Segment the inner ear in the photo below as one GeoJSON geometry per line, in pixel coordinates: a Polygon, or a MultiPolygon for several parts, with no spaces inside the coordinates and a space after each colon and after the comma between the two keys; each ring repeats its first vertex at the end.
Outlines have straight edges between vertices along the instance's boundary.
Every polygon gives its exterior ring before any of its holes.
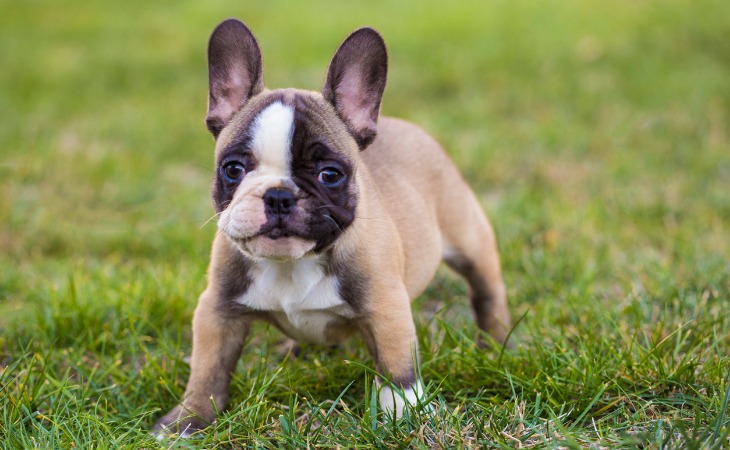
{"type": "Polygon", "coordinates": [[[221,130],[228,124],[232,117],[250,98],[263,90],[262,59],[260,48],[253,34],[244,23],[236,19],[228,19],[217,26],[210,37],[208,48],[209,88],[208,111],[206,119],[206,125],[213,135],[217,138],[221,130]]]}
{"type": "Polygon", "coordinates": [[[330,102],[346,125],[361,150],[367,147],[374,139],[377,133],[377,124],[382,96],[385,88],[387,76],[387,51],[382,37],[372,28],[360,28],[345,39],[336,52],[330,64],[322,93],[326,100],[330,102]]]}

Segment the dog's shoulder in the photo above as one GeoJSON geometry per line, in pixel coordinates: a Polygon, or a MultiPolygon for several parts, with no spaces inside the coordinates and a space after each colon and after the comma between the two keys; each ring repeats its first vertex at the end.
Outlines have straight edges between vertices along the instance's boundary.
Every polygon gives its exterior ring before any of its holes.
{"type": "Polygon", "coordinates": [[[409,173],[422,177],[436,171],[445,165],[452,166],[449,158],[438,141],[418,125],[402,119],[390,117],[382,117],[378,124],[378,134],[374,142],[362,152],[362,158],[371,171],[384,169],[391,170],[407,169],[409,173]]]}

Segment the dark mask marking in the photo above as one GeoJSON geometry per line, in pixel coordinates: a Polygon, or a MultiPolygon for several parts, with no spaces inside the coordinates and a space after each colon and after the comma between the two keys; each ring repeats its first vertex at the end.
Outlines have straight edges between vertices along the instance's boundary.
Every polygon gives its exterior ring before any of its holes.
{"type": "Polygon", "coordinates": [[[329,250],[326,256],[326,264],[324,268],[326,276],[336,276],[338,280],[338,293],[341,299],[353,308],[354,312],[361,312],[366,300],[369,288],[369,280],[358,268],[358,264],[354,261],[347,259],[335,258],[333,254],[333,250],[329,250]]]}
{"type": "Polygon", "coordinates": [[[315,252],[320,252],[330,246],[354,220],[357,198],[354,189],[354,172],[352,164],[340,153],[334,150],[334,143],[330,142],[322,129],[323,115],[322,106],[317,104],[316,100],[302,95],[296,95],[295,100],[294,129],[292,141],[292,154],[291,171],[293,180],[302,192],[301,196],[306,203],[309,215],[307,226],[310,237],[316,241],[315,252]],[[344,183],[334,188],[324,186],[318,180],[319,171],[327,167],[334,167],[346,176],[344,183]]]}
{"type": "Polygon", "coordinates": [[[253,278],[249,274],[251,263],[242,253],[234,249],[231,249],[221,256],[221,260],[216,262],[216,270],[212,272],[214,278],[214,284],[217,288],[218,298],[218,310],[227,315],[239,315],[251,312],[251,308],[237,303],[236,300],[246,293],[253,282],[253,278]]]}

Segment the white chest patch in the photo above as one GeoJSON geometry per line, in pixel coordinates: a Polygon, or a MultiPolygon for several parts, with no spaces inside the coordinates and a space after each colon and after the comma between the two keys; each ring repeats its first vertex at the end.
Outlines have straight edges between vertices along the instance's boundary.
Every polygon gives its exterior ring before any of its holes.
{"type": "Polygon", "coordinates": [[[240,297],[236,302],[256,310],[269,312],[285,332],[293,338],[299,341],[324,344],[328,344],[325,333],[327,327],[332,321],[347,317],[351,312],[350,307],[339,297],[339,282],[335,276],[325,275],[317,257],[299,259],[294,262],[275,262],[266,260],[257,263],[251,269],[250,274],[254,280],[245,294],[240,297]]]}
{"type": "Polygon", "coordinates": [[[279,102],[275,102],[262,110],[255,120],[251,130],[252,139],[251,143],[252,149],[259,163],[257,170],[260,175],[271,175],[281,177],[289,177],[291,173],[291,145],[294,128],[294,109],[279,102]]]}

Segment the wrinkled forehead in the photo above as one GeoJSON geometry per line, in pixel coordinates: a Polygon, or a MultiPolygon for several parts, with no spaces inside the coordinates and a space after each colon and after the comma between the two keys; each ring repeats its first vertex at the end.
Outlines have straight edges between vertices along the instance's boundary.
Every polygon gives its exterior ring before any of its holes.
{"type": "Polygon", "coordinates": [[[354,140],[332,106],[324,99],[320,93],[293,89],[283,89],[272,91],[267,91],[253,98],[236,114],[228,125],[221,133],[216,144],[217,159],[234,147],[242,147],[252,151],[258,157],[263,157],[265,153],[288,151],[309,147],[314,144],[321,144],[351,160],[355,159],[359,151],[354,140]]]}

